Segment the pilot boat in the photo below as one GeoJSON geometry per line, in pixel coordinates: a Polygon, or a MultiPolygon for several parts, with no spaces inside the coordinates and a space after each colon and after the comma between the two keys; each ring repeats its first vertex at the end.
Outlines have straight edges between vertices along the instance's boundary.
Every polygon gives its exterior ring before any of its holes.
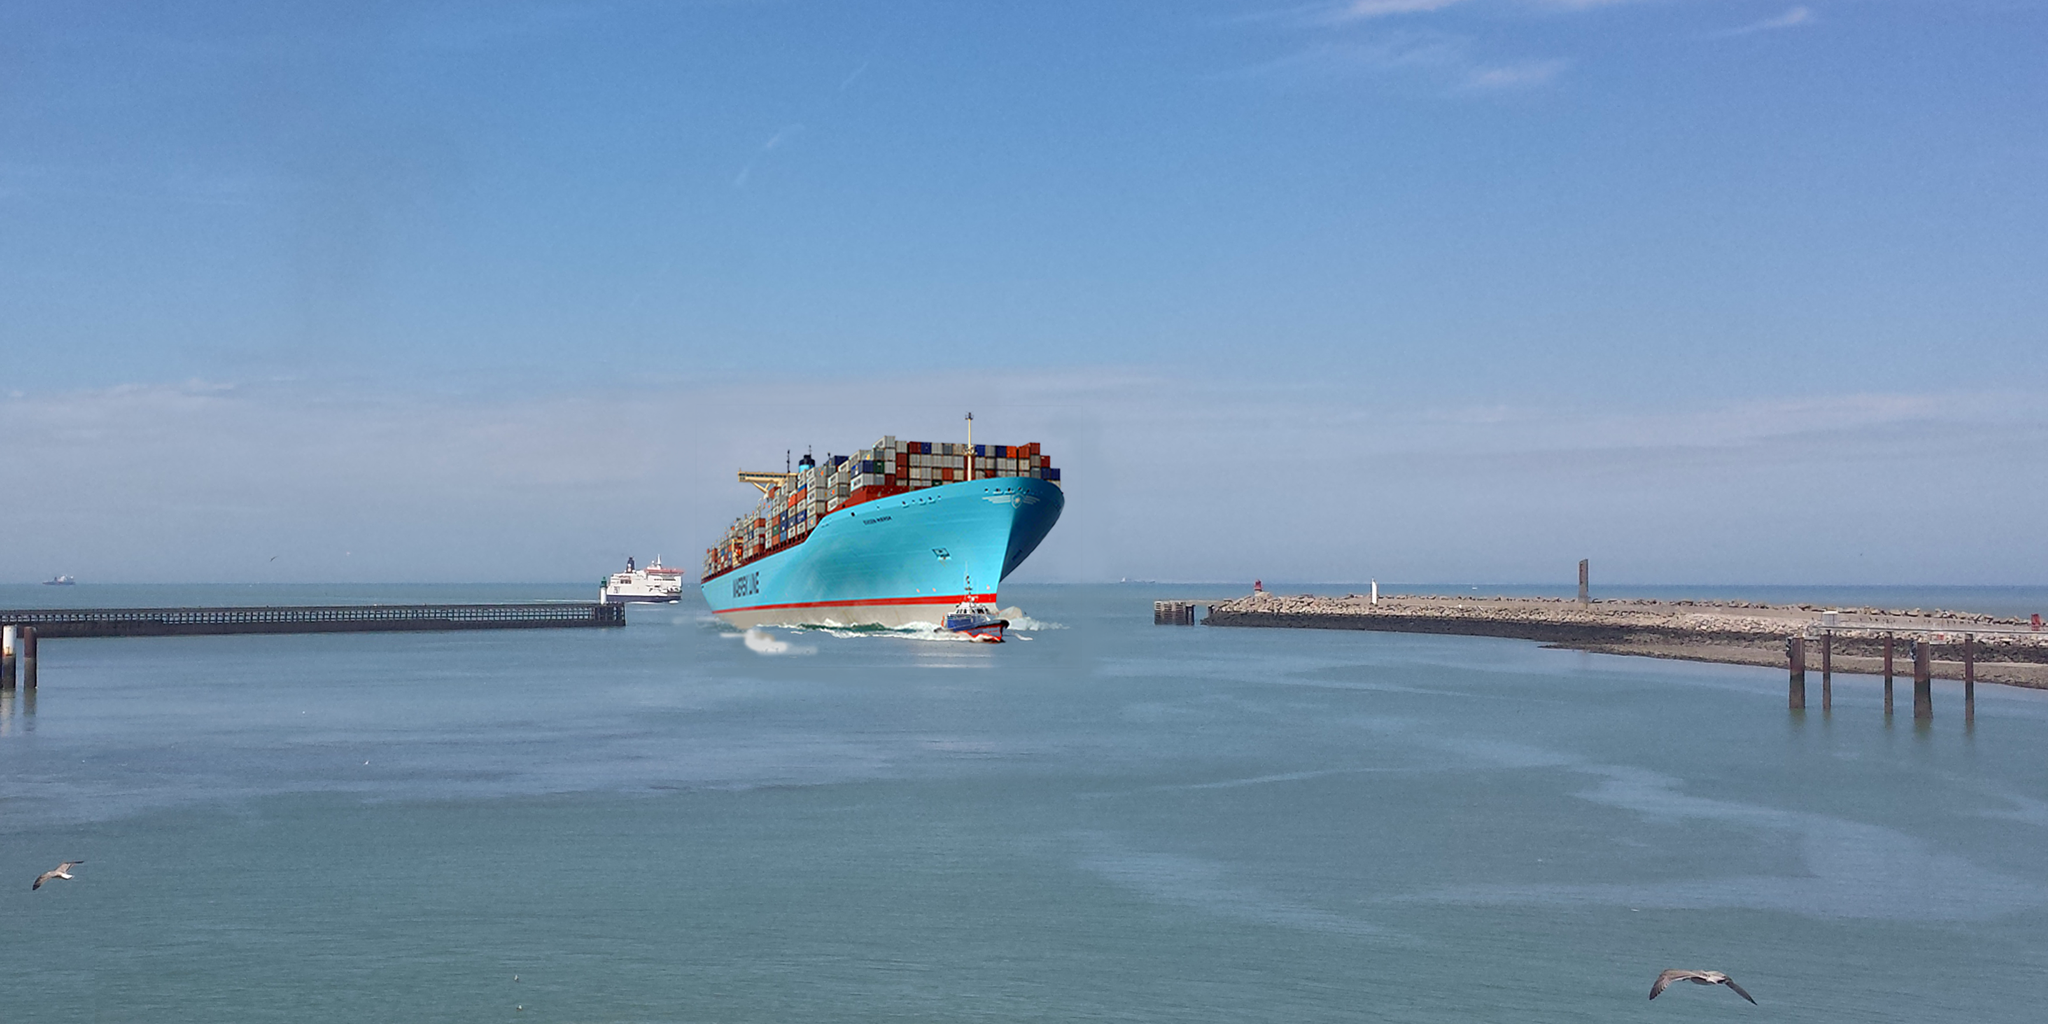
{"type": "MultiPolygon", "coordinates": [[[[1003,632],[1009,625],[1008,620],[997,616],[995,606],[988,604],[978,603],[970,596],[962,601],[943,619],[943,628],[952,632],[964,634],[977,641],[996,643],[1003,643],[1003,632]]],[[[967,584],[967,591],[972,596],[973,592],[971,581],[967,584]]]]}

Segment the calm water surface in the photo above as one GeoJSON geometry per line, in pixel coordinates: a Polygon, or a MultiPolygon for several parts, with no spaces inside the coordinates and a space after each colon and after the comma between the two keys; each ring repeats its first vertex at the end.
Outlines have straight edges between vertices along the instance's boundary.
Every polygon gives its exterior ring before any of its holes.
{"type": "MultiPolygon", "coordinates": [[[[1780,672],[1575,654],[1493,639],[1150,626],[1151,588],[1010,587],[1003,597],[1054,628],[1002,646],[782,631],[787,653],[761,655],[695,608],[636,608],[626,630],[46,641],[40,692],[0,702],[0,1018],[9,1021],[568,1021],[1027,1020],[1212,1021],[2038,1021],[2045,1014],[2028,980],[2048,971],[2048,694],[1984,686],[1968,730],[1954,684],[1937,684],[1937,721],[1883,720],[1874,680],[1839,677],[1833,714],[1787,715],[1780,672]],[[1689,985],[1648,1004],[1647,984],[1666,965],[1727,969],[1764,1004],[1689,985]],[[77,880],[28,891],[37,871],[83,857],[77,880]]],[[[387,600],[585,596],[579,588],[391,588],[387,600]]],[[[184,588],[163,603],[257,603],[239,588],[184,588]]],[[[378,599],[344,589],[292,601],[378,599]]]]}

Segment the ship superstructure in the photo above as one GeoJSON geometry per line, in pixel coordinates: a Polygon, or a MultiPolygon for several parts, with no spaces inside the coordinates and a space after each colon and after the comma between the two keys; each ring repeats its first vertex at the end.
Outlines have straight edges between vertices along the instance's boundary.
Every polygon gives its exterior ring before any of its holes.
{"type": "Polygon", "coordinates": [[[719,543],[706,551],[702,587],[712,610],[733,624],[937,624],[961,601],[994,605],[998,582],[1023,562],[1055,524],[1064,504],[1059,472],[1036,445],[989,445],[910,441],[888,436],[849,456],[806,457],[783,473],[740,473],[763,492],[761,502],[731,525],[719,543]]]}

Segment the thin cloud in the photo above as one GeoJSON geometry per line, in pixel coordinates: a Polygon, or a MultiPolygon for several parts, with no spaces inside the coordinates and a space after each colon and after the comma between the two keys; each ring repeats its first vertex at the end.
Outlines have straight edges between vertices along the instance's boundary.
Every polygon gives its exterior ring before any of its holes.
{"type": "Polygon", "coordinates": [[[1529,88],[1548,84],[1569,66],[1569,62],[1561,59],[1526,61],[1508,65],[1474,70],[1467,80],[1466,89],[1487,91],[1529,88]]]}
{"type": "Polygon", "coordinates": [[[1243,69],[1240,74],[1249,77],[1304,81],[1327,81],[1401,70],[1433,70],[1455,65],[1463,60],[1457,41],[1447,38],[1404,34],[1374,41],[1318,43],[1295,53],[1243,69]]]}
{"type": "Polygon", "coordinates": [[[872,60],[865,60],[851,71],[843,80],[838,89],[839,92],[843,93],[853,86],[865,73],[871,65],[872,60]]]}
{"type": "Polygon", "coordinates": [[[1780,15],[1750,24],[1710,34],[1709,38],[1727,38],[1769,31],[1781,30],[1814,23],[1816,18],[1812,11],[1804,6],[1794,6],[1780,15]]]}
{"type": "Polygon", "coordinates": [[[1330,22],[1351,22],[1407,14],[1429,13],[1460,4],[1466,0],[1352,0],[1325,12],[1323,20],[1330,22]]]}
{"type": "MultiPolygon", "coordinates": [[[[1473,37],[1414,25],[1414,18],[1398,27],[1381,19],[1428,15],[1466,4],[1470,0],[1344,0],[1340,3],[1298,8],[1268,16],[1288,19],[1294,28],[1313,31],[1312,42],[1293,53],[1240,69],[1233,75],[1310,85],[1363,77],[1394,78],[1404,76],[1425,80],[1451,93],[1485,93],[1539,87],[1552,81],[1571,64],[1563,59],[1487,57],[1475,54],[1473,37]]],[[[1519,0],[1544,6],[1571,8],[1599,4],[1604,0],[1519,0]]]]}
{"type": "MultiPolygon", "coordinates": [[[[1469,0],[1346,0],[1336,5],[1316,8],[1314,20],[1327,24],[1339,24],[1406,15],[1427,14],[1466,4],[1469,0]]],[[[1575,12],[1635,2],[1639,0],[1523,0],[1535,6],[1575,12]]]]}
{"type": "Polygon", "coordinates": [[[733,184],[734,188],[745,188],[750,180],[752,170],[759,161],[769,153],[779,148],[804,130],[805,126],[801,123],[794,123],[777,130],[761,147],[755,156],[747,161],[735,177],[733,184]]]}
{"type": "Polygon", "coordinates": [[[1609,6],[1638,2],[1640,0],[1535,0],[1539,5],[1572,11],[1589,10],[1609,6]]]}
{"type": "Polygon", "coordinates": [[[1420,77],[1453,92],[1493,92],[1539,87],[1555,79],[1570,63],[1561,59],[1532,59],[1500,64],[1485,63],[1473,58],[1466,38],[1439,33],[1403,31],[1368,40],[1321,42],[1293,54],[1243,69],[1240,76],[1311,85],[1364,77],[1420,77]]]}
{"type": "Polygon", "coordinates": [[[397,37],[404,43],[423,49],[447,51],[473,51],[506,44],[521,45],[556,40],[580,26],[600,22],[616,15],[624,5],[617,3],[598,3],[579,1],[484,5],[446,9],[428,8],[400,24],[397,37]]]}

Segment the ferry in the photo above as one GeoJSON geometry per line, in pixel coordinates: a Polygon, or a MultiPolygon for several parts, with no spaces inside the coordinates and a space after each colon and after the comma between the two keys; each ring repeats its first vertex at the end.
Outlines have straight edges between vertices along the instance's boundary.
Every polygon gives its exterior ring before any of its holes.
{"type": "Polygon", "coordinates": [[[628,556],[626,570],[609,575],[601,585],[600,602],[607,604],[642,603],[669,603],[679,601],[682,593],[684,570],[662,565],[659,555],[646,569],[637,568],[634,559],[628,556]]]}

